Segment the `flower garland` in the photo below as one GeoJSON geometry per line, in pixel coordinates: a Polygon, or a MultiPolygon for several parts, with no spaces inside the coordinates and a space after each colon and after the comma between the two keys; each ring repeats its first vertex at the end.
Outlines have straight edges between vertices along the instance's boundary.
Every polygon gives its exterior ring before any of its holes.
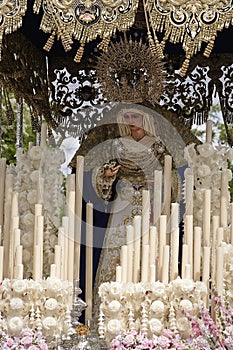
{"type": "Polygon", "coordinates": [[[49,277],[45,280],[40,281],[28,280],[16,280],[4,279],[0,287],[0,329],[2,329],[12,336],[20,334],[24,328],[29,328],[42,332],[49,344],[56,341],[56,337],[61,337],[61,334],[71,332],[71,323],[69,307],[69,302],[72,295],[72,283],[53,277],[49,277]]]}
{"type": "Polygon", "coordinates": [[[64,177],[60,169],[61,165],[65,160],[63,151],[56,149],[47,147],[33,146],[30,150],[26,151],[20,148],[16,154],[17,162],[16,166],[10,166],[7,170],[8,173],[13,173],[15,178],[14,185],[14,191],[19,193],[18,199],[19,203],[19,209],[21,236],[21,243],[23,247],[24,278],[31,278],[33,269],[32,265],[34,224],[35,224],[35,204],[43,201],[44,231],[43,271],[45,276],[49,275],[50,264],[54,262],[54,247],[57,242],[57,230],[60,225],[65,203],[65,197],[62,188],[64,177]]]}
{"type": "MultiPolygon", "coordinates": [[[[188,161],[189,169],[185,169],[185,177],[192,174],[194,177],[194,210],[195,214],[194,219],[194,226],[198,226],[202,227],[203,205],[203,194],[205,189],[211,189],[211,211],[212,215],[220,215],[220,202],[221,176],[221,172],[225,171],[229,182],[232,178],[232,174],[228,167],[228,160],[233,161],[233,149],[222,145],[215,146],[209,143],[205,143],[197,146],[193,143],[184,148],[184,158],[188,161]]],[[[228,205],[230,201],[230,196],[228,199],[228,205]]]]}
{"type": "Polygon", "coordinates": [[[183,310],[195,316],[198,314],[201,305],[207,293],[206,286],[201,282],[195,282],[191,280],[178,278],[166,285],[158,281],[151,283],[126,283],[110,282],[101,284],[99,288],[99,293],[101,300],[100,308],[102,317],[99,323],[99,329],[105,329],[105,337],[107,341],[111,341],[116,334],[122,334],[129,330],[137,331],[150,338],[154,334],[158,336],[161,335],[164,328],[171,328],[175,333],[179,332],[182,336],[187,337],[191,333],[190,323],[184,314],[183,310]]]}

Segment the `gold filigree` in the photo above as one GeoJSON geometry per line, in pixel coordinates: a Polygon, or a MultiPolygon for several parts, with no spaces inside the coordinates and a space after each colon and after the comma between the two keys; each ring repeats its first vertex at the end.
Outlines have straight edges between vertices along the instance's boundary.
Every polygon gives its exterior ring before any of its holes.
{"type": "Polygon", "coordinates": [[[25,0],[20,0],[16,1],[12,0],[3,0],[0,4],[0,61],[1,59],[1,55],[2,45],[3,35],[6,34],[10,34],[15,31],[22,26],[22,18],[25,14],[27,7],[27,1],[25,0]]]}
{"type": "Polygon", "coordinates": [[[207,44],[204,54],[204,56],[209,57],[213,48],[217,33],[232,24],[233,24],[233,5],[231,0],[225,0],[221,1],[215,0],[191,0],[187,1],[179,0],[148,0],[145,4],[145,11],[149,17],[150,25],[155,32],[163,33],[164,37],[161,44],[163,46],[168,39],[173,44],[181,43],[186,55],[185,60],[181,68],[180,73],[183,77],[185,75],[189,66],[189,62],[192,56],[196,54],[201,48],[202,42],[207,44]]]}
{"type": "Polygon", "coordinates": [[[44,47],[48,51],[51,49],[55,36],[60,39],[65,50],[68,51],[71,49],[74,39],[79,41],[80,45],[75,57],[75,62],[80,62],[85,48],[85,44],[99,37],[102,41],[99,46],[99,49],[107,50],[108,44],[112,35],[118,30],[125,31],[133,25],[138,5],[138,0],[64,0],[36,0],[34,4],[34,12],[38,13],[42,5],[43,9],[43,15],[40,27],[45,33],[52,33],[44,47]]]}
{"type": "Polygon", "coordinates": [[[117,44],[110,43],[111,49],[100,56],[97,62],[96,69],[96,74],[104,96],[109,101],[116,101],[140,103],[147,100],[154,104],[158,101],[164,90],[165,74],[163,70],[163,64],[156,53],[156,49],[153,54],[150,49],[141,41],[137,42],[126,38],[122,39],[117,44]]]}

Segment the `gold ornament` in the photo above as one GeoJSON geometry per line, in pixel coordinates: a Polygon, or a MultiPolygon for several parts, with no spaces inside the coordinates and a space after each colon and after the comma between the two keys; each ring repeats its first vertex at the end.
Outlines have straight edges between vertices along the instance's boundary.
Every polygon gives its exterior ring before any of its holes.
{"type": "Polygon", "coordinates": [[[129,41],[126,37],[115,44],[111,43],[111,48],[100,56],[97,62],[96,69],[96,74],[104,96],[109,101],[117,101],[139,103],[147,100],[154,104],[154,103],[158,101],[164,90],[165,80],[165,73],[163,69],[163,64],[156,53],[156,49],[154,55],[151,51],[142,41],[137,42],[130,39],[129,41]]]}

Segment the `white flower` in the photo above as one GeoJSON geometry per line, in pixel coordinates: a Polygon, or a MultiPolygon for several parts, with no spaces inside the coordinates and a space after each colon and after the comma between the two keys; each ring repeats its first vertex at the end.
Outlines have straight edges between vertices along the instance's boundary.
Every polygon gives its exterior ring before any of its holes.
{"type": "Polygon", "coordinates": [[[202,164],[199,168],[198,166],[197,172],[197,176],[204,177],[205,177],[211,174],[211,171],[208,165],[204,164],[202,164]]]}
{"type": "Polygon", "coordinates": [[[27,288],[27,284],[25,280],[17,280],[13,282],[12,287],[13,291],[17,293],[23,293],[27,288]]]}
{"type": "Polygon", "coordinates": [[[149,323],[149,328],[152,333],[157,335],[161,334],[162,328],[163,330],[163,325],[161,321],[155,318],[151,318],[153,319],[149,320],[148,325],[149,323]]]}
{"type": "Polygon", "coordinates": [[[34,146],[30,149],[29,154],[29,155],[32,160],[40,160],[41,158],[41,156],[42,150],[40,146],[34,146]]]}
{"type": "Polygon", "coordinates": [[[122,288],[122,284],[117,282],[114,282],[110,283],[110,286],[109,291],[112,295],[116,296],[121,294],[122,288]]]}
{"type": "Polygon", "coordinates": [[[164,313],[165,307],[163,302],[159,300],[157,300],[152,303],[150,308],[152,312],[156,313],[156,314],[160,315],[164,313]]]}
{"type": "Polygon", "coordinates": [[[56,309],[58,305],[58,304],[57,300],[53,298],[49,298],[49,299],[45,301],[45,309],[49,310],[51,311],[56,309]]]}
{"type": "Polygon", "coordinates": [[[109,311],[112,312],[118,312],[121,307],[121,304],[116,300],[114,300],[110,302],[108,306],[109,311]]]}
{"type": "Polygon", "coordinates": [[[57,322],[55,318],[53,317],[47,316],[49,317],[44,318],[42,322],[43,326],[46,330],[50,330],[51,328],[55,328],[57,324],[57,322]]]}
{"type": "Polygon", "coordinates": [[[33,237],[32,233],[24,233],[21,238],[21,244],[24,246],[22,247],[29,248],[33,246],[33,237]]]}
{"type": "Polygon", "coordinates": [[[8,324],[8,328],[9,328],[11,332],[15,333],[19,333],[22,330],[23,326],[23,322],[21,318],[19,317],[11,317],[13,318],[9,319],[8,324]]]}
{"type": "Polygon", "coordinates": [[[202,144],[197,146],[197,149],[199,153],[202,157],[207,158],[211,157],[211,156],[214,152],[214,146],[213,148],[212,144],[208,143],[204,143],[202,144]]]}
{"type": "Polygon", "coordinates": [[[190,327],[190,325],[188,319],[186,317],[182,317],[178,319],[177,322],[177,329],[182,332],[187,331],[190,327]]]}
{"type": "Polygon", "coordinates": [[[184,310],[185,312],[189,313],[193,310],[193,306],[192,302],[186,299],[182,299],[184,300],[181,300],[180,304],[180,308],[184,310]]]}
{"type": "Polygon", "coordinates": [[[49,277],[48,276],[46,285],[48,290],[57,291],[61,290],[62,288],[62,281],[59,279],[55,277],[49,277]]]}
{"type": "Polygon", "coordinates": [[[28,199],[29,204],[33,205],[36,204],[37,200],[37,190],[32,190],[28,193],[27,197],[27,201],[28,199]]]}
{"type": "Polygon", "coordinates": [[[164,284],[158,281],[156,281],[156,282],[152,284],[151,289],[154,295],[158,297],[165,297],[166,295],[166,288],[164,284]]]}
{"type": "Polygon", "coordinates": [[[22,299],[18,298],[12,298],[10,301],[10,308],[13,310],[21,310],[23,307],[23,303],[22,299]]]}
{"type": "Polygon", "coordinates": [[[109,333],[114,334],[114,335],[120,332],[121,328],[121,321],[117,319],[112,319],[108,322],[107,327],[107,329],[109,333]]]}

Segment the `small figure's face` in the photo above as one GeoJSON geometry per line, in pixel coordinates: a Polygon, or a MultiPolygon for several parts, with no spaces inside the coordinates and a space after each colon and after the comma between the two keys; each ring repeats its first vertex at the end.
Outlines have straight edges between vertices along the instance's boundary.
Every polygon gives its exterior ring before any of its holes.
{"type": "Polygon", "coordinates": [[[124,118],[124,122],[128,124],[130,128],[135,130],[136,129],[141,129],[143,126],[143,117],[140,113],[134,112],[126,112],[124,115],[123,120],[124,118]]]}

